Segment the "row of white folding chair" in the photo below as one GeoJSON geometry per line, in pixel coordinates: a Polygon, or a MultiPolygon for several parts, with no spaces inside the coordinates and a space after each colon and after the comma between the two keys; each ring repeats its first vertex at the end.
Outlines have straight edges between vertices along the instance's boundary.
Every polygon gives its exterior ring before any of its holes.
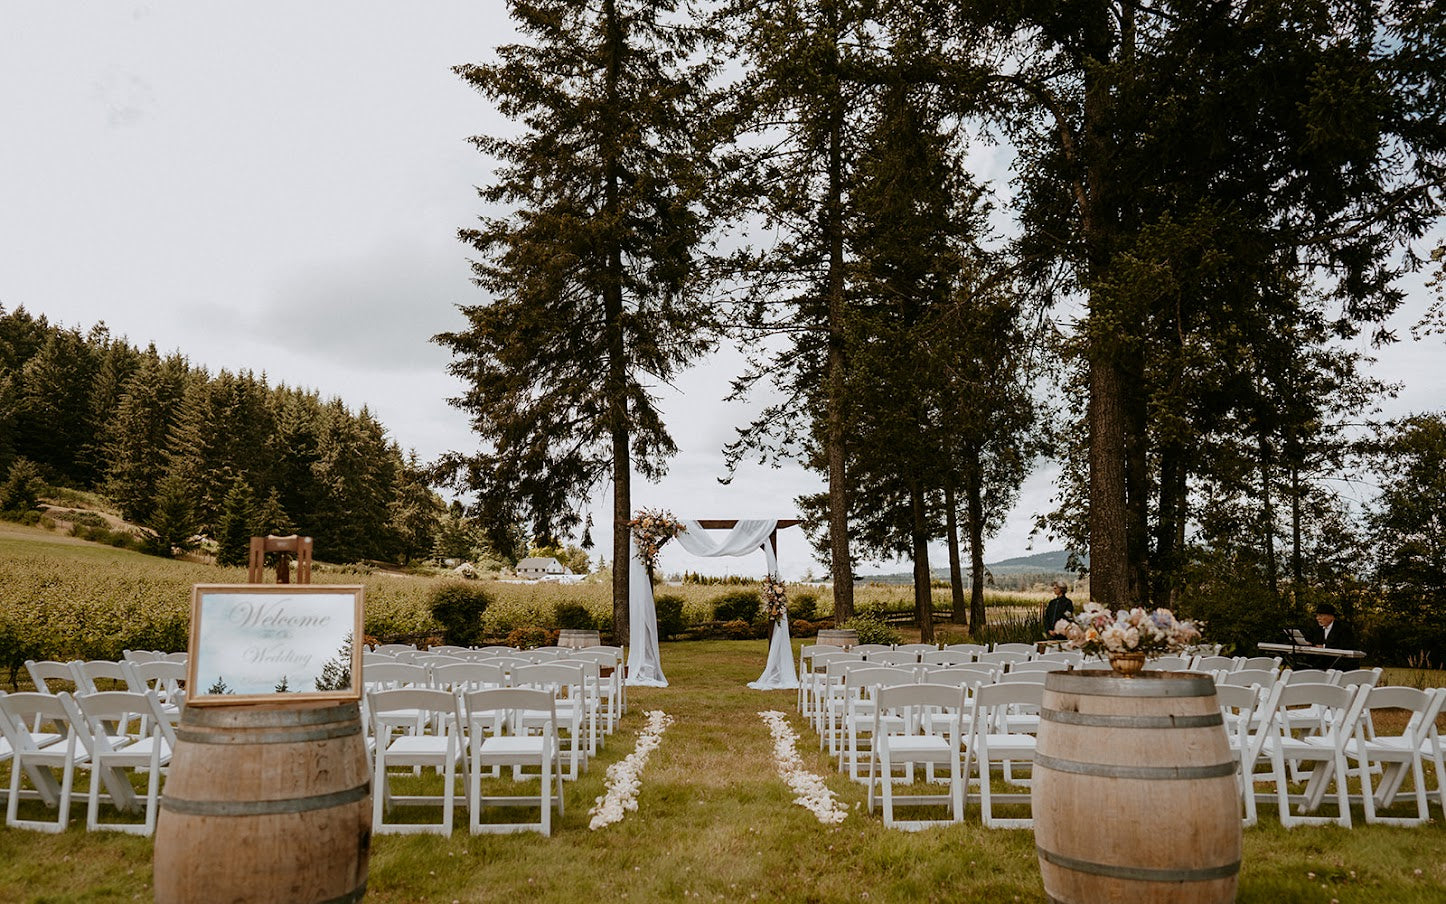
{"type": "MultiPolygon", "coordinates": [[[[75,694],[92,694],[100,689],[96,681],[109,681],[133,692],[142,693],[153,689],[160,699],[163,711],[172,724],[177,723],[185,695],[182,685],[186,678],[186,663],[172,659],[143,661],[76,660],[67,662],[52,660],[27,660],[25,665],[37,692],[54,694],[63,689],[56,682],[73,684],[75,694]]],[[[139,729],[144,733],[145,723],[143,718],[139,729]]]]}
{"type": "Polygon", "coordinates": [[[1255,782],[1272,783],[1282,826],[1331,823],[1351,827],[1351,800],[1361,800],[1368,823],[1416,825],[1429,819],[1425,767],[1428,760],[1435,774],[1439,802],[1446,812],[1446,771],[1435,721],[1446,701],[1446,689],[1425,690],[1378,686],[1364,681],[1345,685],[1277,682],[1269,687],[1217,685],[1233,748],[1241,760],[1246,825],[1256,820],[1255,782]],[[1401,734],[1379,737],[1368,714],[1379,709],[1405,710],[1411,714],[1401,734]],[[1417,805],[1415,817],[1384,817],[1376,811],[1393,805],[1409,772],[1417,805]],[[1335,816],[1316,814],[1331,790],[1337,812],[1335,816]],[[1289,787],[1309,765],[1305,791],[1293,794],[1289,787]],[[1350,795],[1348,785],[1352,772],[1361,780],[1362,794],[1350,795]],[[1372,790],[1372,775],[1381,774],[1379,788],[1372,790]],[[1257,765],[1265,761],[1270,772],[1256,773],[1257,765]]]}
{"type": "MultiPolygon", "coordinates": [[[[533,663],[517,660],[506,666],[498,662],[444,664],[431,668],[415,664],[399,663],[376,665],[363,671],[363,685],[369,692],[404,688],[439,689],[456,695],[475,690],[521,686],[546,686],[554,692],[567,716],[569,767],[567,777],[573,780],[587,765],[587,758],[595,755],[602,737],[599,716],[606,707],[598,662],[586,659],[533,663]]],[[[415,713],[404,716],[394,712],[389,717],[394,724],[405,720],[414,735],[446,730],[426,714],[415,713]]]]}
{"type": "Polygon", "coordinates": [[[402,688],[368,693],[376,738],[373,766],[373,832],[380,834],[429,832],[447,835],[452,832],[458,768],[465,774],[471,833],[534,830],[550,835],[552,807],[563,813],[563,771],[556,700],[551,692],[536,688],[497,688],[466,691],[460,695],[433,688],[402,688]],[[443,787],[440,795],[397,795],[391,790],[389,766],[432,767],[442,775],[443,787]],[[513,771],[514,780],[540,779],[538,795],[483,796],[481,792],[482,779],[502,779],[504,766],[513,771]],[[535,801],[541,813],[537,823],[494,824],[481,822],[483,807],[528,805],[535,801]],[[387,823],[385,814],[397,804],[441,804],[442,814],[439,823],[387,823]],[[434,734],[400,734],[393,738],[398,716],[405,719],[415,712],[427,713],[440,730],[434,734]],[[523,770],[530,765],[538,766],[538,775],[529,777],[523,770]]]}
{"type": "Polygon", "coordinates": [[[90,772],[90,785],[87,792],[87,827],[91,830],[110,830],[150,835],[154,830],[162,770],[168,765],[175,742],[174,731],[155,692],[112,691],[72,695],[67,690],[54,694],[36,691],[0,696],[0,736],[4,737],[11,769],[6,806],[6,825],[50,832],[63,832],[68,824],[76,769],[90,772]],[[140,806],[126,772],[148,771],[143,823],[101,822],[99,806],[103,791],[118,811],[131,812],[140,806]],[[37,798],[58,812],[54,821],[21,818],[18,811],[22,798],[37,798]],[[147,727],[130,732],[131,723],[147,727]]]}
{"type": "Polygon", "coordinates": [[[188,662],[188,651],[171,652],[128,650],[123,650],[123,659],[134,662],[167,661],[184,663],[188,662]]]}

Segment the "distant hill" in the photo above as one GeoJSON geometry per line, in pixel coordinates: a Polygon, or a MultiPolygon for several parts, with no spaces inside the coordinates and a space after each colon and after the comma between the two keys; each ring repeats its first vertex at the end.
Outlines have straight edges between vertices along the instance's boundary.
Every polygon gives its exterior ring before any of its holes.
{"type": "MultiPolygon", "coordinates": [[[[1025,556],[1016,557],[985,565],[986,571],[997,577],[1008,575],[1057,575],[1075,578],[1076,574],[1068,569],[1069,552],[1065,550],[1053,550],[1025,556]]],[[[896,572],[898,573],[860,575],[864,580],[882,583],[912,583],[913,577],[911,572],[896,572]]],[[[930,569],[933,579],[947,580],[949,576],[948,567],[930,569]]],[[[1088,567],[1088,556],[1084,560],[1084,565],[1088,567]]],[[[968,567],[965,563],[966,583],[968,567]]]]}

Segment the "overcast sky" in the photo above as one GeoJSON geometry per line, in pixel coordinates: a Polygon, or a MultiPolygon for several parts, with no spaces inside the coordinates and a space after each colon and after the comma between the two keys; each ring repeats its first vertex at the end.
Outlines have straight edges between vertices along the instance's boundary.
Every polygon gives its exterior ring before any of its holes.
{"type": "MultiPolygon", "coordinates": [[[[508,128],[495,111],[449,70],[453,65],[490,59],[493,47],[512,38],[502,0],[431,0],[421,3],[339,0],[146,3],[0,0],[0,304],[85,328],[101,320],[136,345],[181,351],[200,367],[265,372],[272,382],[314,388],[375,412],[400,444],[425,458],[474,445],[463,416],[445,402],[459,387],[444,371],[449,358],[429,337],[464,325],[455,306],[483,300],[469,281],[464,249],[454,235],[482,210],[472,187],[487,179],[487,163],[465,139],[508,128]]],[[[728,350],[658,393],[681,451],[662,485],[634,484],[634,506],[664,507],[683,517],[793,517],[792,498],[823,485],[801,469],[743,468],[730,486],[720,487],[721,447],[754,413],[752,406],[721,402],[741,360],[728,350]]],[[[1407,383],[1392,412],[1440,408],[1446,381],[1439,345],[1398,345],[1382,356],[1377,375],[1407,383]]],[[[988,548],[990,561],[1027,553],[1033,513],[1047,507],[1055,468],[1046,465],[1026,484],[1016,516],[988,548]]],[[[780,534],[780,564],[787,579],[822,570],[797,529],[780,534]]],[[[668,550],[663,568],[755,573],[762,561],[704,562],[668,550]]],[[[600,547],[606,547],[609,503],[602,493],[591,505],[600,547]]],[[[1417,281],[1402,327],[1426,304],[1417,281]]]]}

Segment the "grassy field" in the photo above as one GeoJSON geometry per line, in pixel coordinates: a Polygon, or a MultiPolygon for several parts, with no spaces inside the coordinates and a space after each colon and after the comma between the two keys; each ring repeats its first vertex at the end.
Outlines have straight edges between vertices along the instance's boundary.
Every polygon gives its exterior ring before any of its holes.
{"type": "MultiPolygon", "coordinates": [[[[1043,901],[1031,831],[982,829],[973,806],[965,824],[913,834],[887,830],[864,810],[864,789],[836,773],[810,730],[794,714],[792,692],[756,692],[743,686],[761,671],[766,652],[763,641],[718,641],[663,645],[663,663],[672,687],[631,689],[631,713],[588,773],[566,788],[567,811],[551,836],[470,836],[461,828],[448,838],[380,836],[372,844],[370,902],[572,902],[580,899],[636,902],[693,900],[794,902],[1043,901]],[[603,792],[606,766],[629,754],[646,710],[662,709],[675,719],[644,771],[638,811],[602,830],[588,830],[588,807],[603,792]],[[851,813],[839,826],[824,826],[799,805],[773,769],[769,732],[757,713],[770,708],[788,712],[806,767],[824,776],[851,813]]],[[[1423,828],[1280,828],[1266,805],[1259,826],[1246,831],[1239,900],[1248,902],[1439,902],[1446,898],[1446,831],[1439,820],[1423,828]]],[[[149,900],[152,850],[149,839],[85,832],[74,825],[59,837],[0,828],[0,899],[11,903],[149,900]]],[[[1120,815],[1101,813],[1102,831],[1120,815]]],[[[84,804],[74,809],[83,827],[84,804]]]]}

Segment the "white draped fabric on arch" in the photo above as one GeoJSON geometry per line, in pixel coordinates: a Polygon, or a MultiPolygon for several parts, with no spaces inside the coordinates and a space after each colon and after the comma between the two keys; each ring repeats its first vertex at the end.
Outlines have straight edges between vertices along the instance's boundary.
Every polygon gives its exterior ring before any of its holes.
{"type": "MultiPolygon", "coordinates": [[[[629,685],[663,687],[668,685],[660,664],[656,616],[652,585],[634,542],[631,547],[629,616],[630,620],[630,648],[627,667],[629,685]]],[[[766,558],[767,574],[777,577],[778,568],[776,556],[770,539],[780,522],[773,520],[739,520],[728,533],[709,532],[697,520],[683,520],[684,530],[674,538],[685,551],[700,557],[745,556],[762,549],[766,558]]],[[[798,687],[785,614],[774,626],[770,641],[768,661],[763,674],[748,686],[757,689],[794,689],[798,687]]]]}

